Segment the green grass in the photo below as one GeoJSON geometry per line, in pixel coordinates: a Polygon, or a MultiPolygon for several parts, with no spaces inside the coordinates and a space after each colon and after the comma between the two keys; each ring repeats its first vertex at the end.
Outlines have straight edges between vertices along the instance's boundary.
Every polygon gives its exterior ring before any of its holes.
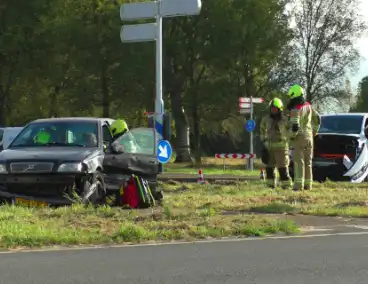
{"type": "Polygon", "coordinates": [[[79,205],[55,209],[41,208],[30,208],[10,206],[0,206],[0,248],[29,248],[49,246],[59,246],[82,245],[133,243],[216,238],[234,236],[260,236],[278,233],[291,233],[298,232],[298,226],[292,222],[269,217],[255,216],[251,214],[224,216],[215,210],[209,209],[193,209],[175,210],[176,206],[170,204],[171,200],[162,207],[146,210],[124,210],[120,208],[103,207],[99,208],[85,207],[79,205]]]}
{"type": "MultiPolygon", "coordinates": [[[[225,170],[223,164],[224,160],[220,159],[210,158],[203,158],[201,168],[203,171],[204,175],[229,175],[250,176],[259,175],[259,171],[261,167],[261,164],[259,160],[255,160],[254,171],[247,170],[245,167],[246,160],[239,160],[225,159],[225,170]]],[[[198,174],[198,168],[189,163],[175,164],[173,158],[170,163],[166,164],[164,167],[164,172],[168,173],[198,174]]]]}
{"type": "Polygon", "coordinates": [[[82,245],[130,243],[155,242],[177,240],[188,240],[227,237],[234,236],[261,236],[280,233],[289,234],[299,232],[298,225],[283,217],[282,213],[297,214],[305,214],[323,216],[337,216],[368,217],[368,194],[365,184],[334,183],[316,184],[312,191],[298,192],[279,190],[269,190],[259,181],[252,182],[198,185],[194,184],[181,184],[173,182],[161,185],[165,191],[165,198],[163,204],[152,209],[138,210],[127,210],[120,208],[112,208],[107,206],[98,208],[86,207],[79,205],[55,209],[45,208],[40,209],[11,206],[0,206],[0,248],[20,248],[29,247],[82,245]]]}
{"type": "Polygon", "coordinates": [[[306,214],[322,216],[337,216],[368,217],[368,194],[366,184],[334,183],[315,184],[312,191],[297,192],[282,190],[271,190],[266,188],[262,182],[258,181],[248,181],[250,182],[234,183],[229,185],[213,184],[204,185],[180,184],[165,185],[166,191],[172,193],[167,196],[166,202],[170,204],[174,210],[197,210],[201,208],[210,208],[216,212],[237,214],[242,213],[285,213],[306,214]]]}

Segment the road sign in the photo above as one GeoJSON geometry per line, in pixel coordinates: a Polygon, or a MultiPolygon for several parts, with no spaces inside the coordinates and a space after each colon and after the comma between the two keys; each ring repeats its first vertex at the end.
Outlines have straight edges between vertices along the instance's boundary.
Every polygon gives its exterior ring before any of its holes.
{"type": "Polygon", "coordinates": [[[187,16],[197,15],[201,12],[202,4],[201,0],[189,0],[191,1],[185,0],[161,0],[160,15],[162,17],[166,17],[187,16]]]}
{"type": "Polygon", "coordinates": [[[120,37],[122,42],[141,42],[154,41],[156,40],[156,36],[157,28],[155,23],[146,23],[148,24],[127,25],[121,27],[120,37]]]}
{"type": "Polygon", "coordinates": [[[150,19],[155,18],[157,13],[158,13],[158,6],[156,1],[151,1],[153,2],[144,2],[130,3],[124,4],[120,6],[120,17],[122,21],[132,21],[140,19],[150,19]]]}
{"type": "Polygon", "coordinates": [[[158,149],[157,154],[157,158],[160,163],[164,164],[168,162],[171,158],[172,154],[172,148],[168,140],[161,140],[160,142],[159,140],[157,147],[158,149]]]}
{"type": "MultiPolygon", "coordinates": [[[[155,110],[156,117],[155,120],[155,127],[161,140],[163,137],[163,120],[164,110],[162,72],[162,52],[162,17],[170,17],[194,15],[199,15],[202,7],[202,0],[158,0],[156,1],[152,1],[124,4],[120,8],[120,16],[122,20],[128,21],[151,18],[156,18],[156,31],[155,35],[156,47],[156,87],[155,110]]],[[[126,31],[122,30],[121,37],[123,42],[135,42],[152,41],[153,34],[148,26],[140,30],[136,29],[135,32],[138,34],[131,33],[135,28],[127,28],[131,30],[126,31]]]]}
{"type": "MultiPolygon", "coordinates": [[[[254,110],[254,104],[263,103],[265,99],[261,98],[255,98],[251,96],[249,97],[239,97],[239,110],[240,114],[250,114],[250,120],[246,122],[245,128],[250,134],[249,138],[250,140],[250,153],[254,153],[253,136],[253,132],[255,128],[255,121],[253,120],[254,110]]],[[[249,159],[249,167],[253,172],[253,159],[249,159]]]]}
{"type": "Polygon", "coordinates": [[[249,132],[255,131],[254,130],[256,126],[256,125],[255,121],[251,119],[252,120],[247,120],[245,125],[245,129],[249,132]]]}
{"type": "MultiPolygon", "coordinates": [[[[240,97],[239,99],[239,103],[250,103],[251,99],[250,97],[240,97]]],[[[264,101],[264,99],[262,98],[252,98],[252,103],[263,103],[264,101]]]]}
{"type": "Polygon", "coordinates": [[[244,109],[240,109],[239,112],[241,114],[250,114],[251,113],[251,109],[250,108],[246,108],[244,109]]]}
{"type": "Polygon", "coordinates": [[[249,103],[239,103],[239,108],[242,109],[250,108],[251,106],[251,104],[249,103]]]}

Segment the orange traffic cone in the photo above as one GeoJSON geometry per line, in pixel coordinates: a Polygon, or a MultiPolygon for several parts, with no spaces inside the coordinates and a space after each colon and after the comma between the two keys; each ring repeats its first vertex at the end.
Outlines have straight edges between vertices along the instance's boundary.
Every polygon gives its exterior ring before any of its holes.
{"type": "Polygon", "coordinates": [[[199,177],[197,183],[204,184],[205,182],[203,173],[202,169],[199,169],[198,172],[199,177]]]}

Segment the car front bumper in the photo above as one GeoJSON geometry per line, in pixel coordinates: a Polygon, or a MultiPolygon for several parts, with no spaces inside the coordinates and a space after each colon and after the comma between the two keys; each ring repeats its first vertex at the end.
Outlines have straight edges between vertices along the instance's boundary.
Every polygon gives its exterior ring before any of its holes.
{"type": "MultiPolygon", "coordinates": [[[[329,161],[313,161],[312,164],[313,176],[313,180],[318,181],[322,181],[326,180],[326,178],[330,179],[332,181],[347,181],[351,180],[349,178],[344,176],[344,175],[347,171],[345,167],[341,161],[341,163],[337,162],[329,161]]],[[[290,165],[290,170],[291,176],[294,176],[294,166],[292,162],[290,165]]]]}
{"type": "Polygon", "coordinates": [[[313,161],[312,168],[313,166],[313,171],[314,179],[318,180],[327,178],[331,180],[332,181],[350,181],[349,177],[345,177],[344,175],[347,171],[346,167],[343,164],[341,160],[341,162],[337,161],[313,161]]]}
{"type": "Polygon", "coordinates": [[[73,203],[72,197],[70,193],[74,186],[77,179],[82,178],[85,174],[62,174],[56,173],[54,174],[36,174],[18,175],[14,174],[0,175],[0,197],[4,200],[13,203],[19,199],[29,200],[46,203],[48,205],[69,205],[73,203]],[[65,195],[69,193],[69,196],[65,195]]]}

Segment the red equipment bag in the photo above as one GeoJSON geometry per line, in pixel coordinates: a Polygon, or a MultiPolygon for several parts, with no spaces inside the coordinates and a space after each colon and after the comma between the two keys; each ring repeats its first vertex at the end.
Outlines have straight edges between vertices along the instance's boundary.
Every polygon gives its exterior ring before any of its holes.
{"type": "Polygon", "coordinates": [[[123,205],[127,205],[131,208],[138,208],[140,203],[140,201],[139,190],[133,177],[131,177],[124,186],[122,186],[120,190],[121,202],[123,205]]]}

